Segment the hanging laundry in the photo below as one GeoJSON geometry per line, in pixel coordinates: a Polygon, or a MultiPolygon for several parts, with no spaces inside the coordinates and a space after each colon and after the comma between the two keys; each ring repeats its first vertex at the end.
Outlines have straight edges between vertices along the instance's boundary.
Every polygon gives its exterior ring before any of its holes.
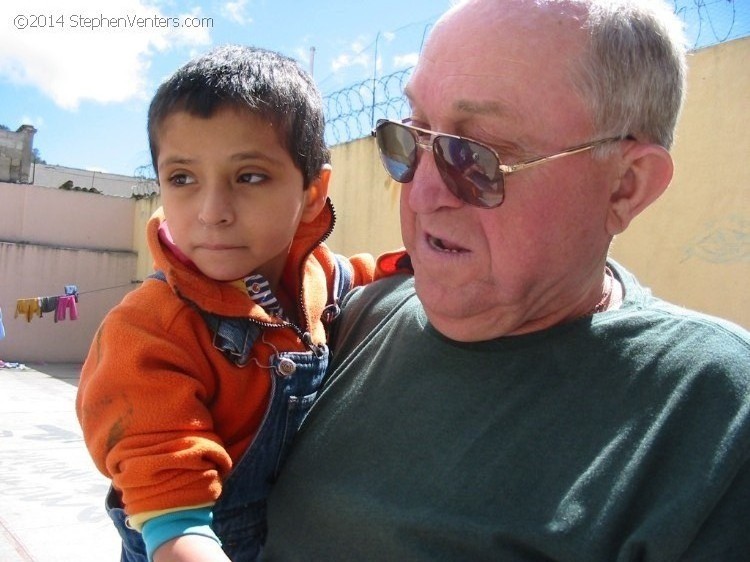
{"type": "Polygon", "coordinates": [[[0,340],[4,339],[5,337],[5,329],[2,320],[2,309],[0,306],[0,340]]]}
{"type": "Polygon", "coordinates": [[[27,322],[31,322],[32,317],[36,315],[40,317],[42,316],[40,300],[37,296],[36,298],[26,298],[17,300],[14,318],[18,318],[19,315],[26,316],[27,322]]]}
{"type": "MultiPolygon", "coordinates": [[[[15,319],[20,315],[26,317],[29,323],[34,316],[43,317],[43,313],[52,313],[55,322],[66,319],[68,311],[70,320],[78,320],[77,303],[79,299],[78,286],[74,284],[64,285],[64,295],[48,296],[31,298],[19,299],[16,304],[15,319]]],[[[3,319],[0,315],[0,321],[3,319]]]]}
{"type": "Polygon", "coordinates": [[[42,313],[56,313],[58,305],[59,296],[47,296],[45,297],[40,297],[40,307],[42,313]]]}
{"type": "Polygon", "coordinates": [[[65,285],[64,290],[64,294],[69,296],[72,295],[75,297],[75,303],[79,302],[78,297],[78,289],[77,285],[71,284],[73,285],[65,285]]]}
{"type": "Polygon", "coordinates": [[[55,315],[55,322],[61,321],[66,319],[66,310],[70,310],[70,320],[77,320],[78,316],[75,295],[58,296],[58,303],[55,315]]]}

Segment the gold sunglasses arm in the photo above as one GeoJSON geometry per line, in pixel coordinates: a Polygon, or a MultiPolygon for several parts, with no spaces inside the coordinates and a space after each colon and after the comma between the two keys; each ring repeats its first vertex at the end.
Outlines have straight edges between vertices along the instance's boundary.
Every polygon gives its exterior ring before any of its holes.
{"type": "Polygon", "coordinates": [[[606,143],[623,140],[627,137],[611,137],[594,141],[594,142],[572,147],[559,153],[547,156],[537,157],[530,160],[521,162],[511,165],[499,164],[499,171],[505,174],[511,173],[535,166],[542,163],[589,150],[606,143]]]}

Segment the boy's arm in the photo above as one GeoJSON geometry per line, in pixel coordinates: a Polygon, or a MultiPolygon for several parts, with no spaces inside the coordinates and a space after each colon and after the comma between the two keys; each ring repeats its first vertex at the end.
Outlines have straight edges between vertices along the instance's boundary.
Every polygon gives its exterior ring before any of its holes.
{"type": "MultiPolygon", "coordinates": [[[[174,510],[167,510],[159,512],[149,512],[129,517],[129,525],[141,533],[149,561],[163,558],[167,560],[188,561],[194,558],[176,558],[174,553],[189,552],[186,545],[180,546],[176,544],[177,539],[189,536],[207,540],[215,543],[220,546],[220,540],[212,528],[212,505],[174,510]],[[165,554],[154,555],[165,546],[164,552],[173,552],[168,559],[165,554]]],[[[196,540],[185,541],[189,544],[195,544],[198,552],[202,552],[210,547],[200,545],[204,542],[196,540]]]]}
{"type": "MultiPolygon", "coordinates": [[[[153,287],[144,286],[110,312],[98,331],[81,374],[76,405],[87,448],[100,471],[113,480],[114,486],[123,493],[123,502],[129,515],[168,508],[212,504],[220,494],[222,476],[231,470],[231,459],[214,429],[212,415],[207,405],[214,395],[216,386],[208,360],[198,354],[185,352],[197,347],[190,319],[180,319],[190,311],[173,299],[164,298],[159,289],[167,284],[152,280],[153,287]]],[[[203,322],[199,316],[193,323],[203,322]]]]}
{"type": "Polygon", "coordinates": [[[157,548],[153,557],[153,562],[231,562],[217,542],[207,537],[200,535],[185,535],[171,540],[157,548]]]}

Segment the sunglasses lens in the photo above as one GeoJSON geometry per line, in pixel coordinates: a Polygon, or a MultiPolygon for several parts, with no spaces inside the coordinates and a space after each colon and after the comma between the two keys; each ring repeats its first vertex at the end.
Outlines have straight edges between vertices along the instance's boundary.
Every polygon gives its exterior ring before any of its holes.
{"type": "Polygon", "coordinates": [[[499,163],[494,153],[488,148],[472,141],[445,136],[438,136],[435,141],[434,150],[436,164],[443,180],[452,193],[462,200],[471,205],[484,208],[498,207],[504,200],[504,185],[503,176],[499,169],[499,163]]]}
{"type": "Polygon", "coordinates": [[[398,123],[381,122],[376,129],[376,138],[382,163],[390,176],[399,183],[407,183],[412,180],[416,165],[416,156],[417,148],[416,141],[411,131],[398,123]]]}
{"type": "MultiPolygon", "coordinates": [[[[443,180],[451,192],[463,201],[471,205],[484,208],[492,208],[500,205],[504,198],[504,182],[495,153],[486,146],[469,140],[447,136],[437,135],[433,145],[433,151],[437,167],[443,180]]],[[[416,133],[402,124],[389,121],[381,121],[376,128],[376,138],[382,163],[390,176],[399,183],[407,183],[413,180],[417,162],[417,144],[416,133]]]]}

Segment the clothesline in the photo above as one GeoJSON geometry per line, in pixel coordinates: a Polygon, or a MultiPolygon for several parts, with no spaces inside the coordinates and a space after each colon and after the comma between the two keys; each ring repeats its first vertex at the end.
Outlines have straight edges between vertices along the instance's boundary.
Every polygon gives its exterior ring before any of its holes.
{"type": "Polygon", "coordinates": [[[133,280],[129,282],[130,283],[115,286],[96,289],[84,291],[79,291],[78,294],[81,295],[110,290],[113,289],[121,288],[129,286],[133,284],[138,284],[143,282],[139,280],[133,280]]]}
{"type": "Polygon", "coordinates": [[[75,320],[78,318],[77,303],[80,295],[88,294],[126,287],[142,282],[138,280],[131,280],[130,283],[84,291],[79,291],[77,285],[65,285],[63,295],[39,297],[24,298],[17,300],[14,318],[25,317],[29,323],[33,317],[43,317],[43,313],[53,313],[55,322],[66,319],[66,312],[69,312],[70,320],[75,320]]]}
{"type": "MultiPolygon", "coordinates": [[[[78,316],[77,303],[80,295],[88,294],[116,289],[142,283],[142,280],[132,280],[128,283],[84,291],[79,291],[77,285],[64,285],[64,294],[60,295],[17,299],[14,318],[25,318],[30,323],[33,317],[42,318],[44,313],[52,313],[55,324],[69,316],[70,320],[77,320],[78,316]]],[[[0,307],[0,341],[6,336],[2,318],[2,311],[0,307]]]]}
{"type": "Polygon", "coordinates": [[[27,322],[31,322],[32,318],[36,316],[42,318],[44,313],[53,313],[55,323],[66,318],[66,313],[69,312],[70,320],[77,320],[78,314],[76,303],[78,302],[79,294],[77,285],[72,284],[64,286],[64,294],[58,295],[39,297],[23,298],[17,300],[14,318],[25,317],[27,322]]]}

